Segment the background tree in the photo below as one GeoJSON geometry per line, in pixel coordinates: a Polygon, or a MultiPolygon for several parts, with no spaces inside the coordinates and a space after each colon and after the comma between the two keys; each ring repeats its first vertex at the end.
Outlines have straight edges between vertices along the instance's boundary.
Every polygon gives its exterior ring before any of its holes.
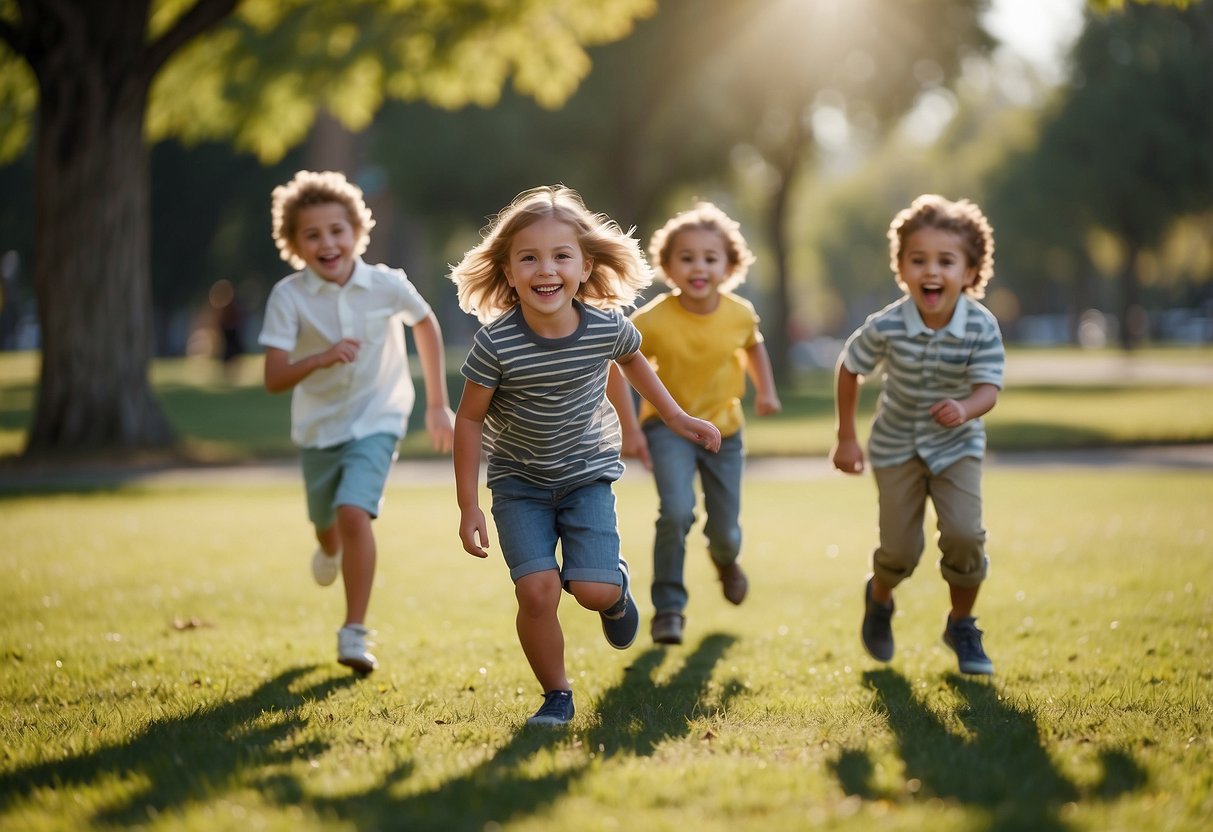
{"type": "Polygon", "coordinates": [[[399,4],[359,0],[336,4],[288,0],[133,0],[119,4],[72,0],[4,0],[0,7],[0,160],[14,157],[25,145],[36,117],[34,283],[42,335],[42,358],[37,399],[25,455],[73,452],[122,452],[171,446],[174,436],[151,392],[147,374],[152,345],[148,147],[145,136],[177,135],[191,141],[228,137],[271,161],[303,138],[320,108],[326,108],[353,129],[364,127],[386,97],[423,98],[447,107],[495,101],[505,80],[548,106],[563,101],[590,69],[583,44],[624,36],[637,15],[652,12],[653,0],[607,0],[590,5],[571,0],[539,0],[527,3],[466,2],[399,4]]]}
{"type": "MultiPolygon", "coordinates": [[[[1064,229],[1079,248],[1093,232],[1101,230],[1115,238],[1121,247],[1118,310],[1121,345],[1130,350],[1145,337],[1138,266],[1141,253],[1158,247],[1177,220],[1187,215],[1213,210],[1213,17],[1213,4],[1197,2],[1184,10],[1131,3],[1120,13],[1090,17],[1072,55],[1073,81],[1044,120],[1038,143],[1014,159],[998,178],[997,199],[1008,207],[1031,205],[1038,221],[1030,225],[1022,209],[1016,227],[1036,230],[1056,242],[1056,232],[1064,229]]],[[[1090,293],[1085,281],[1079,280],[1079,303],[1090,293]]]]}

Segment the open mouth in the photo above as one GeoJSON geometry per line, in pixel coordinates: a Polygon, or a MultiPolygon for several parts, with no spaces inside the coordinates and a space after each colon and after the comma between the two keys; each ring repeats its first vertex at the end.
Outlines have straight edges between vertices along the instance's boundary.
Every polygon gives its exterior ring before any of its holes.
{"type": "Polygon", "coordinates": [[[531,288],[533,292],[543,297],[552,297],[559,293],[563,287],[560,283],[555,285],[547,286],[535,286],[531,288]]]}
{"type": "Polygon", "coordinates": [[[943,288],[940,286],[931,285],[922,287],[922,293],[924,300],[931,302],[939,301],[943,294],[943,288]]]}

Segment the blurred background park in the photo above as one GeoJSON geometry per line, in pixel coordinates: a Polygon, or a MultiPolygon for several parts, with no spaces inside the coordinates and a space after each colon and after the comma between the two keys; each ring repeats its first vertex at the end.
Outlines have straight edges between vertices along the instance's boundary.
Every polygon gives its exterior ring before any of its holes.
{"type": "Polygon", "coordinates": [[[1213,343],[1213,3],[1176,0],[562,0],[437,2],[163,1],[125,6],[0,2],[0,349],[41,354],[29,433],[33,451],[118,450],[164,442],[157,396],[142,394],[154,360],[255,354],[263,304],[272,284],[290,271],[270,241],[269,191],[301,168],[342,170],[362,187],[377,219],[366,260],[402,267],[436,309],[454,356],[466,345],[477,323],[460,312],[446,274],[494,212],[525,187],[561,181],[646,242],[666,216],[709,198],[738,218],[758,259],[740,292],[757,306],[782,385],[831,368],[841,341],[865,316],[897,297],[884,234],[892,215],[924,191],[975,200],[996,229],[996,275],[987,298],[1011,347],[1138,351],[1162,345],[1199,349],[1213,343]]]}

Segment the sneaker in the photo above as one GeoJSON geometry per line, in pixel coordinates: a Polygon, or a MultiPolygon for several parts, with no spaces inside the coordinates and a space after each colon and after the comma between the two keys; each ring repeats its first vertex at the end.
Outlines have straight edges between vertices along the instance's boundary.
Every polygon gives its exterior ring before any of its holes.
{"type": "Polygon", "coordinates": [[[731,604],[740,605],[744,600],[748,591],[748,579],[738,564],[734,562],[723,566],[717,565],[717,570],[722,586],[723,595],[731,604]]]}
{"type": "Polygon", "coordinates": [[[527,725],[562,726],[570,723],[575,714],[572,690],[553,690],[544,694],[544,702],[537,712],[527,720],[527,725]]]}
{"type": "Polygon", "coordinates": [[[871,595],[872,578],[869,578],[865,586],[865,611],[861,631],[862,642],[868,653],[874,658],[885,663],[892,659],[894,652],[894,642],[891,621],[895,608],[895,603],[891,599],[886,605],[873,601],[871,595]]]}
{"type": "Polygon", "coordinates": [[[621,558],[619,563],[623,579],[621,598],[611,607],[599,613],[606,640],[616,649],[626,649],[634,643],[639,627],[639,614],[629,588],[630,581],[627,563],[621,558]]]}
{"type": "Polygon", "coordinates": [[[341,628],[338,632],[338,662],[362,674],[367,674],[375,670],[378,664],[375,656],[368,651],[368,636],[372,634],[363,624],[349,624],[341,628]]]}
{"type": "Polygon", "coordinates": [[[989,675],[993,673],[993,664],[984,651],[982,644],[982,631],[976,627],[976,617],[967,617],[954,621],[949,617],[946,623],[943,638],[944,643],[954,651],[959,659],[959,671],[966,674],[989,675]]]}
{"type": "Polygon", "coordinates": [[[651,627],[652,638],[655,643],[662,644],[677,645],[683,643],[683,632],[685,624],[685,616],[677,611],[657,612],[652,622],[651,627]]]}
{"type": "Polygon", "coordinates": [[[341,571],[342,555],[341,551],[331,556],[325,553],[322,547],[317,546],[312,557],[312,574],[317,584],[321,586],[329,586],[334,582],[341,571]]]}

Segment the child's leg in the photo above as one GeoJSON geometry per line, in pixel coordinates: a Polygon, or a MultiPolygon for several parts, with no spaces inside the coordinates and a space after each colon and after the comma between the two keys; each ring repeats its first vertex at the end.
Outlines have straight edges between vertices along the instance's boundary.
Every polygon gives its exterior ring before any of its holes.
{"type": "Polygon", "coordinates": [[[932,478],[930,489],[938,521],[938,544],[942,554],[940,566],[942,575],[948,583],[952,606],[950,617],[953,621],[971,617],[980,586],[987,574],[988,564],[985,548],[986,532],[982,524],[981,463],[977,458],[965,457],[932,478]]]}
{"type": "Polygon", "coordinates": [[[372,526],[372,518],[366,511],[356,506],[342,505],[337,508],[337,525],[340,535],[340,547],[343,552],[342,568],[347,608],[345,624],[360,624],[365,621],[376,567],[377,551],[372,526]]]}
{"type": "Polygon", "coordinates": [[[517,633],[524,653],[533,672],[545,692],[572,689],[565,671],[563,634],[557,613],[562,589],[559,573],[553,569],[527,574],[516,582],[515,591],[519,606],[516,621],[517,633]]]}
{"type": "Polygon", "coordinates": [[[695,520],[696,496],[694,490],[694,478],[696,467],[696,447],[659,422],[650,422],[645,428],[659,501],[659,514],[656,522],[653,550],[653,575],[650,598],[657,612],[681,612],[687,606],[688,592],[684,581],[685,539],[695,520]]]}
{"type": "Polygon", "coordinates": [[[879,496],[879,545],[873,554],[872,600],[882,604],[891,599],[893,589],[916,569],[925,545],[925,537],[923,529],[929,471],[920,459],[916,458],[891,467],[873,469],[879,496]]]}
{"type": "Polygon", "coordinates": [[[736,561],[740,555],[742,533],[739,521],[743,459],[743,448],[741,432],[722,440],[720,450],[716,454],[697,448],[697,465],[704,493],[706,519],[704,530],[711,558],[717,566],[726,566],[736,561]]]}
{"type": "Polygon", "coordinates": [[[339,551],[341,547],[341,542],[340,533],[337,524],[333,523],[324,529],[316,528],[315,531],[316,540],[324,552],[331,557],[336,555],[339,551]]]}

